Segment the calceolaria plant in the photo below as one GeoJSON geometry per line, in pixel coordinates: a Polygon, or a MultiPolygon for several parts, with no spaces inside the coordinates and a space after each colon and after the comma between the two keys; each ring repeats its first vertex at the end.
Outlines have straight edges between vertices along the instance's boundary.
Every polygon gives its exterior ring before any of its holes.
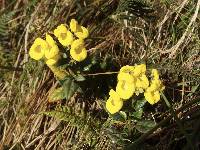
{"type": "MultiPolygon", "coordinates": [[[[93,59],[88,58],[89,62],[89,66],[87,61],[83,61],[88,57],[88,52],[85,43],[86,38],[90,35],[88,29],[78,24],[78,23],[74,18],[70,22],[69,26],[62,24],[58,26],[54,29],[52,33],[46,33],[45,40],[41,38],[36,38],[31,47],[29,53],[30,57],[38,61],[43,60],[49,68],[54,74],[60,82],[61,86],[54,91],[50,96],[50,102],[54,102],[58,100],[71,98],[76,91],[82,91],[78,83],[80,81],[84,81],[85,77],[81,74],[88,68],[96,68],[91,66],[98,63],[98,68],[101,66],[100,61],[93,61],[93,59]]],[[[105,107],[109,114],[110,118],[114,119],[116,115],[121,113],[125,116],[131,113],[136,119],[141,119],[142,114],[144,105],[146,101],[152,105],[159,102],[161,93],[165,88],[160,79],[158,70],[154,69],[147,71],[146,64],[139,64],[141,65],[128,66],[130,65],[123,66],[119,71],[117,75],[117,83],[115,89],[111,89],[109,93],[109,97],[106,102],[105,107]],[[125,103],[129,103],[130,101],[135,103],[134,113],[130,111],[134,111],[123,107],[125,103]]],[[[94,91],[94,84],[95,80],[92,80],[92,91],[94,91]]],[[[88,91],[90,84],[86,83],[86,87],[88,91]]],[[[101,86],[104,88],[107,88],[103,85],[101,86]]],[[[96,72],[93,69],[92,72],[96,72]]],[[[104,93],[100,93],[104,96],[104,93]]],[[[96,88],[99,89],[98,85],[96,88]]],[[[103,84],[103,82],[99,83],[103,84]]]]}
{"type": "Polygon", "coordinates": [[[59,62],[65,59],[64,56],[68,55],[68,51],[71,57],[69,61],[69,62],[65,62],[66,64],[70,64],[70,61],[75,61],[80,62],[85,60],[87,56],[87,51],[86,49],[84,40],[89,36],[89,32],[88,29],[78,24],[78,22],[74,19],[72,19],[69,26],[62,24],[58,26],[54,29],[53,34],[54,35],[47,33],[46,34],[45,40],[41,38],[36,38],[31,47],[29,53],[30,57],[38,61],[43,60],[50,69],[61,83],[63,87],[61,91],[59,87],[59,92],[64,92],[66,93],[64,98],[68,98],[74,94],[78,88],[78,86],[71,77],[73,76],[69,74],[69,72],[64,66],[64,69],[60,63],[59,62]],[[64,52],[63,50],[59,50],[58,43],[55,41],[53,36],[55,36],[60,44],[63,46],[64,52]],[[71,84],[74,84],[73,88],[69,86],[71,86],[71,84]],[[63,90],[67,88],[70,90],[63,90]]]}
{"type": "Polygon", "coordinates": [[[137,96],[142,93],[144,93],[144,96],[147,101],[152,105],[156,103],[160,100],[160,97],[161,93],[164,89],[165,88],[160,79],[159,76],[158,70],[152,69],[151,73],[152,72],[151,76],[152,80],[150,82],[146,74],[146,65],[144,64],[139,64],[141,65],[129,66],[125,66],[120,69],[118,76],[118,82],[116,88],[116,93],[112,88],[110,91],[110,96],[106,103],[106,109],[112,114],[118,112],[122,109],[123,103],[124,101],[128,100],[135,95],[137,96]]]}

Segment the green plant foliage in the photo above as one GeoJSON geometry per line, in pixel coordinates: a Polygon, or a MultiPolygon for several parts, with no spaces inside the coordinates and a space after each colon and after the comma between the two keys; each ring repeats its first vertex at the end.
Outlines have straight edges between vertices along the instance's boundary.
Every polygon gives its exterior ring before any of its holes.
{"type": "Polygon", "coordinates": [[[155,127],[156,123],[154,121],[148,120],[140,120],[142,121],[138,121],[136,125],[136,129],[140,132],[142,133],[146,133],[154,127],[155,127]]]}
{"type": "Polygon", "coordinates": [[[138,100],[135,102],[134,109],[137,111],[143,108],[145,104],[147,101],[144,99],[140,99],[142,100],[138,100]]]}
{"type": "Polygon", "coordinates": [[[8,35],[8,31],[9,27],[8,29],[8,23],[12,18],[15,13],[13,10],[12,12],[4,13],[0,15],[0,36],[4,36],[8,35]]]}
{"type": "Polygon", "coordinates": [[[134,112],[130,112],[129,115],[134,118],[137,119],[141,119],[142,117],[143,112],[143,108],[147,101],[144,99],[140,99],[136,101],[134,101],[134,104],[133,102],[132,106],[135,111],[134,112]]]}
{"type": "Polygon", "coordinates": [[[86,79],[83,75],[79,74],[78,74],[74,76],[75,80],[78,81],[85,81],[86,79]]]}
{"type": "Polygon", "coordinates": [[[131,113],[130,116],[134,117],[136,119],[141,119],[143,113],[143,109],[142,108],[138,110],[131,113]]]}
{"type": "MultiPolygon", "coordinates": [[[[62,106],[64,107],[58,107],[54,110],[51,111],[41,112],[41,114],[44,114],[48,116],[53,117],[66,122],[70,124],[69,125],[77,128],[78,130],[76,134],[84,134],[84,139],[82,139],[83,141],[91,146],[95,146],[99,137],[98,133],[101,128],[103,124],[97,119],[92,118],[90,112],[87,112],[82,109],[84,108],[78,107],[79,108],[74,108],[66,106],[62,106]]],[[[76,141],[74,144],[77,142],[75,138],[75,142],[76,141]]],[[[77,146],[80,147],[80,145],[77,146]]]]}
{"type": "Polygon", "coordinates": [[[70,78],[66,78],[62,86],[63,86],[64,95],[67,101],[69,99],[78,91],[80,92],[81,90],[79,86],[74,80],[75,79],[73,79],[69,77],[70,78]]]}
{"type": "Polygon", "coordinates": [[[49,98],[49,102],[55,102],[61,100],[65,98],[65,93],[63,89],[63,87],[61,87],[56,89],[50,94],[49,98]]]}

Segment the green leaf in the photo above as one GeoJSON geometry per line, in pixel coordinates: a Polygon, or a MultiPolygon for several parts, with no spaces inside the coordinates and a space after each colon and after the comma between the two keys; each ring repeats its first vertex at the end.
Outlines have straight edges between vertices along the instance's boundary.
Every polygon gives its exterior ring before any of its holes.
{"type": "Polygon", "coordinates": [[[111,116],[113,120],[111,121],[116,122],[121,122],[125,121],[127,117],[125,113],[126,112],[121,111],[119,112],[118,112],[114,114],[110,115],[111,116]]]}
{"type": "Polygon", "coordinates": [[[64,81],[63,85],[63,89],[65,94],[65,97],[67,100],[71,98],[75,93],[76,92],[79,90],[80,90],[80,88],[78,84],[76,83],[75,82],[72,78],[68,78],[64,81]]]}
{"type": "Polygon", "coordinates": [[[132,116],[136,118],[141,119],[143,112],[143,108],[145,104],[147,101],[144,99],[139,99],[141,100],[137,100],[133,103],[133,107],[135,110],[135,112],[131,113],[130,116],[132,116]]]}
{"type": "Polygon", "coordinates": [[[8,29],[9,31],[8,25],[8,21],[9,23],[10,19],[11,21],[16,11],[10,11],[12,12],[4,13],[1,15],[0,16],[0,36],[4,36],[8,35],[8,29]]]}
{"type": "Polygon", "coordinates": [[[140,109],[136,111],[131,114],[131,116],[135,117],[136,118],[141,119],[143,113],[143,109],[140,109]]]}
{"type": "Polygon", "coordinates": [[[49,96],[49,102],[55,102],[61,100],[65,98],[65,94],[63,88],[64,87],[60,87],[60,88],[54,90],[49,96]]]}
{"type": "Polygon", "coordinates": [[[155,127],[156,123],[154,121],[150,120],[144,120],[142,121],[138,121],[136,125],[136,128],[139,132],[144,133],[148,132],[150,130],[154,127],[155,127]]]}
{"type": "Polygon", "coordinates": [[[83,71],[90,71],[90,70],[93,65],[94,64],[90,64],[86,66],[83,68],[83,71]]]}
{"type": "Polygon", "coordinates": [[[141,109],[142,107],[143,109],[143,107],[147,101],[144,99],[140,99],[142,100],[137,100],[134,106],[134,109],[137,111],[141,109]]]}
{"type": "Polygon", "coordinates": [[[74,76],[74,77],[76,81],[84,81],[85,79],[85,77],[83,75],[79,74],[77,75],[74,76]]]}
{"type": "Polygon", "coordinates": [[[127,120],[127,116],[126,112],[122,111],[120,111],[119,114],[124,120],[127,120]]]}

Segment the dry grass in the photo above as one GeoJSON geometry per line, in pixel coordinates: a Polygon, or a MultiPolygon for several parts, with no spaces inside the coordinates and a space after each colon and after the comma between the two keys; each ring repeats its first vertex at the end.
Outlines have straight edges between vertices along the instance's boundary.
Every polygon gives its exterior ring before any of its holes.
{"type": "MultiPolygon", "coordinates": [[[[200,65],[199,64],[200,43],[199,34],[199,14],[200,0],[196,1],[175,1],[169,4],[167,1],[148,1],[153,11],[149,14],[145,14],[141,17],[136,17],[130,20],[125,19],[119,10],[120,5],[119,1],[109,0],[99,0],[75,1],[68,0],[54,1],[24,1],[20,0],[9,2],[3,0],[0,3],[0,13],[4,13],[15,10],[13,17],[8,23],[8,36],[0,42],[2,48],[1,53],[14,53],[11,59],[11,66],[3,67],[0,61],[0,69],[2,69],[0,88],[0,149],[87,149],[120,149],[131,140],[133,136],[126,139],[123,144],[117,143],[113,137],[111,129],[106,125],[105,116],[98,118],[98,114],[104,114],[102,106],[103,100],[98,97],[92,98],[92,102],[77,95],[67,102],[49,103],[48,98],[49,93],[58,86],[58,83],[53,77],[52,73],[41,63],[37,63],[29,59],[28,52],[30,46],[36,37],[44,36],[45,32],[51,32],[59,23],[68,23],[71,18],[76,18],[83,24],[89,27],[91,34],[91,39],[88,39],[87,46],[91,56],[95,54],[102,62],[107,58],[111,58],[115,65],[115,71],[122,66],[128,64],[132,65],[136,63],[146,62],[147,66],[159,69],[166,86],[166,94],[173,104],[173,110],[181,109],[177,114],[179,118],[184,124],[185,130],[191,131],[191,136],[195,144],[199,142],[194,136],[198,128],[194,122],[199,120],[199,102],[187,106],[187,104],[195,99],[199,98],[200,65]],[[49,111],[59,106],[75,108],[73,113],[82,119],[79,115],[82,110],[85,112],[90,108],[88,122],[79,127],[73,124],[69,121],[63,121],[45,115],[40,112],[49,111]],[[99,121],[102,121],[102,125],[97,129],[88,127],[87,124],[99,121]],[[94,129],[94,133],[89,132],[90,129],[94,129]]],[[[156,142],[156,149],[170,149],[177,146],[182,139],[184,140],[184,135],[180,135],[175,121],[170,118],[167,124],[158,127],[157,130],[147,137],[146,144],[146,149],[151,149],[154,145],[150,143],[156,142]],[[160,140],[158,143],[156,139],[160,140]]],[[[158,122],[167,118],[171,115],[161,103],[150,109],[143,115],[147,118],[154,119],[158,122]]]]}

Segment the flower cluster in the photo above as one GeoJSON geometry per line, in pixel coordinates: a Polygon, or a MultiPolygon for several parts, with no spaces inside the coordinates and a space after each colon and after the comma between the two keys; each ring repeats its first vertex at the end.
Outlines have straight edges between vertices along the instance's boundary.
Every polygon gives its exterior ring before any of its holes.
{"type": "Polygon", "coordinates": [[[152,75],[151,75],[153,79],[152,80],[150,85],[146,90],[144,93],[145,98],[149,103],[153,105],[153,104],[157,103],[160,99],[160,91],[163,91],[165,88],[162,83],[160,79],[159,78],[159,74],[157,70],[156,69],[152,69],[152,75]]]}
{"type": "MultiPolygon", "coordinates": [[[[69,50],[70,48],[70,54],[73,59],[79,62],[84,60],[87,56],[87,51],[85,47],[84,40],[84,39],[88,37],[89,35],[88,29],[78,24],[78,22],[74,19],[70,20],[70,25],[69,29],[63,24],[59,25],[53,32],[55,36],[58,40],[64,47],[68,47],[69,50]]],[[[48,34],[46,34],[46,39],[44,40],[41,38],[36,38],[30,49],[29,53],[30,57],[36,60],[44,59],[45,62],[54,73],[54,74],[63,78],[63,74],[64,72],[57,68],[56,69],[56,65],[58,61],[61,57],[61,53],[56,43],[52,37],[48,34]]]]}
{"type": "Polygon", "coordinates": [[[156,69],[152,69],[152,79],[150,83],[149,80],[146,75],[146,65],[144,64],[140,64],[142,65],[128,66],[128,65],[121,68],[119,73],[118,76],[118,82],[116,88],[116,93],[112,88],[109,94],[110,96],[106,103],[106,107],[108,111],[112,114],[116,113],[117,112],[121,109],[123,105],[123,101],[130,99],[134,94],[139,95],[140,93],[144,93],[145,99],[152,105],[156,103],[160,100],[160,91],[164,90],[164,86],[159,78],[159,74],[157,70],[156,69]]]}

